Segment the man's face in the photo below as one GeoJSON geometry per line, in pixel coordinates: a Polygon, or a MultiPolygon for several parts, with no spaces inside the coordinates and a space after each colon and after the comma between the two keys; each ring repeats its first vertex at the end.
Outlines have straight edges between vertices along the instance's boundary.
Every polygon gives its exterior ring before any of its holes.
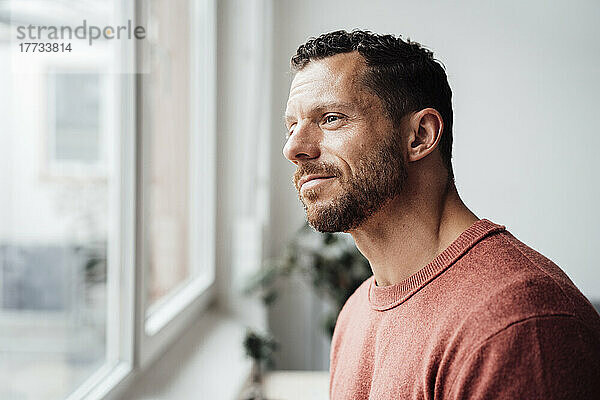
{"type": "Polygon", "coordinates": [[[307,220],[314,229],[323,232],[349,231],[358,227],[389,200],[400,193],[406,176],[400,133],[395,131],[380,99],[369,91],[361,80],[367,68],[363,58],[357,52],[340,54],[311,62],[296,74],[292,83],[286,111],[286,124],[289,136],[283,150],[284,155],[298,167],[293,177],[293,182],[296,187],[307,214],[307,220]]]}

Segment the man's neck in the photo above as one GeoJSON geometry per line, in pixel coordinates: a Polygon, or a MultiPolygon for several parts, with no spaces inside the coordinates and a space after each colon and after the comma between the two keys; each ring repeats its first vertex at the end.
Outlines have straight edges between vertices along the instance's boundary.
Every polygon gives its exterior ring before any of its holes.
{"type": "Polygon", "coordinates": [[[397,284],[414,274],[432,260],[446,248],[465,230],[480,219],[468,209],[461,200],[453,184],[447,190],[436,196],[429,193],[403,191],[402,196],[391,200],[357,229],[350,232],[362,254],[369,260],[376,282],[380,286],[397,284]]]}

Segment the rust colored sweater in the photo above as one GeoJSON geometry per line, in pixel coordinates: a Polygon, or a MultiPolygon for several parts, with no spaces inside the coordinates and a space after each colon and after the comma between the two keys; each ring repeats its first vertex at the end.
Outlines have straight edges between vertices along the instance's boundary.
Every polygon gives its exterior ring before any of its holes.
{"type": "Polygon", "coordinates": [[[330,379],[330,396],[332,400],[390,399],[600,399],[600,316],[562,270],[551,261],[515,238],[504,227],[483,219],[474,223],[447,248],[422,269],[399,284],[388,286],[376,286],[373,276],[366,280],[347,301],[339,315],[332,341],[330,379]]]}

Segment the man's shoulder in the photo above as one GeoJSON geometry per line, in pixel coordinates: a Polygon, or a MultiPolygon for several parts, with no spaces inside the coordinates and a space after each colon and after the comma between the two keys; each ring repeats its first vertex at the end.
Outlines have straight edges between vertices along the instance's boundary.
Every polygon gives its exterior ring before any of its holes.
{"type": "Polygon", "coordinates": [[[453,398],[509,398],[584,399],[596,398],[600,385],[599,376],[600,360],[600,336],[576,317],[565,315],[549,315],[533,317],[518,321],[491,335],[471,344],[462,354],[458,354],[452,367],[448,371],[447,396],[453,398]],[[514,377],[507,381],[506,376],[514,377]]]}
{"type": "Polygon", "coordinates": [[[600,317],[589,301],[579,290],[562,269],[545,256],[522,242],[506,230],[484,240],[468,252],[448,277],[455,283],[455,289],[447,293],[446,302],[462,305],[462,321],[464,325],[480,329],[500,330],[509,325],[525,319],[546,316],[571,316],[590,325],[593,330],[600,333],[600,317]]]}
{"type": "MultiPolygon", "coordinates": [[[[538,300],[547,305],[567,306],[572,305],[571,298],[583,296],[564,271],[551,260],[519,240],[508,231],[502,231],[481,241],[466,253],[449,271],[448,278],[458,287],[462,287],[489,298],[496,293],[506,297],[509,293],[526,295],[529,302],[538,300]],[[482,288],[481,293],[476,288],[482,288]]],[[[519,300],[512,296],[508,296],[506,300],[519,300]]]]}
{"type": "Polygon", "coordinates": [[[480,242],[482,252],[473,254],[478,258],[478,262],[489,267],[493,266],[502,273],[512,276],[521,274],[526,275],[534,275],[551,279],[559,286],[567,286],[576,287],[564,271],[550,259],[512,235],[507,229],[480,242]]]}

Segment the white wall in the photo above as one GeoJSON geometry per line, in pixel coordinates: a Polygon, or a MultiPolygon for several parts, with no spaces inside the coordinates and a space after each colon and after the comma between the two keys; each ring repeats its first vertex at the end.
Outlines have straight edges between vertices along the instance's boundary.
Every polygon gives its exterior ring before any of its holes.
{"type": "MultiPolygon", "coordinates": [[[[400,34],[428,46],[445,65],[454,94],[454,164],[457,186],[464,201],[479,216],[504,225],[522,241],[544,254],[563,268],[581,290],[592,300],[600,301],[600,271],[594,250],[600,239],[600,205],[599,165],[600,137],[595,119],[598,106],[600,51],[600,3],[592,0],[571,2],[521,1],[488,2],[412,1],[307,0],[303,1],[274,1],[273,106],[272,129],[272,254],[276,252],[303,220],[303,211],[289,180],[294,168],[281,155],[283,128],[282,117],[292,76],[288,71],[289,58],[306,39],[331,30],[360,28],[382,33],[400,34]]],[[[292,315],[310,316],[315,301],[299,292],[282,301],[290,307],[271,312],[271,327],[283,343],[280,368],[319,368],[326,362],[305,356],[307,349],[322,353],[329,350],[309,344],[315,339],[305,321],[293,321],[292,315]]]]}

